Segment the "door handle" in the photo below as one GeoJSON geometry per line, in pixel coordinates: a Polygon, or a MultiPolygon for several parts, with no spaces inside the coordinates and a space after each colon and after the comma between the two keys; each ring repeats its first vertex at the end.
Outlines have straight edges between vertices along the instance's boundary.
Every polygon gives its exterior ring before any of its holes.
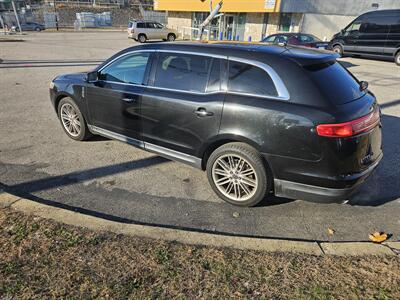
{"type": "Polygon", "coordinates": [[[137,100],[133,98],[121,98],[122,101],[129,103],[135,102],[137,100]]]}
{"type": "Polygon", "coordinates": [[[209,112],[204,108],[200,107],[202,108],[198,108],[195,112],[196,115],[200,117],[211,116],[215,115],[214,114],[213,112],[209,112]]]}

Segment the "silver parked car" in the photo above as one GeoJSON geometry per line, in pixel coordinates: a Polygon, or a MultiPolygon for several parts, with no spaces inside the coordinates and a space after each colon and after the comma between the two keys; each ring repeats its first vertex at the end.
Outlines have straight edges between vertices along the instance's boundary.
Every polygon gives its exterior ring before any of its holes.
{"type": "Polygon", "coordinates": [[[142,43],[146,42],[148,40],[159,39],[167,41],[173,41],[177,38],[178,34],[176,30],[168,28],[161,24],[157,22],[151,21],[135,21],[129,21],[127,32],[128,32],[128,37],[138,41],[142,43]]]}

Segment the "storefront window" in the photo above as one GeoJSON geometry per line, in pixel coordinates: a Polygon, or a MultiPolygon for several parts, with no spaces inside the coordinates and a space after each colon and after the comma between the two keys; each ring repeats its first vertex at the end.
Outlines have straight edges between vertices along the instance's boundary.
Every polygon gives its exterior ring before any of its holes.
{"type": "MultiPolygon", "coordinates": [[[[192,19],[192,27],[195,28],[199,28],[199,27],[204,21],[208,16],[210,14],[207,12],[193,12],[192,19]]],[[[209,30],[210,30],[210,40],[216,40],[218,39],[219,31],[219,18],[214,18],[211,22],[211,24],[204,29],[209,30]]],[[[199,31],[194,29],[192,33],[194,39],[199,37],[199,31]]]]}
{"type": "Polygon", "coordinates": [[[292,14],[290,13],[282,13],[280,16],[279,32],[280,31],[289,32],[291,27],[292,14]]]}
{"type": "MultiPolygon", "coordinates": [[[[213,19],[210,25],[205,28],[206,30],[210,30],[210,34],[209,36],[210,40],[217,40],[221,39],[228,40],[243,40],[244,36],[246,20],[246,13],[226,13],[218,17],[213,19]]],[[[192,27],[195,28],[199,28],[199,25],[202,24],[209,14],[208,12],[194,12],[192,16],[192,27]]],[[[193,29],[192,32],[193,38],[199,38],[199,30],[193,29]]]]}

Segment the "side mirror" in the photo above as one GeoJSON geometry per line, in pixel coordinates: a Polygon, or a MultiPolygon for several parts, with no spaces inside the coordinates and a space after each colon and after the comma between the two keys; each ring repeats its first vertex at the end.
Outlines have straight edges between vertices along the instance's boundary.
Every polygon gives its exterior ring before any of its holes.
{"type": "Polygon", "coordinates": [[[86,81],[89,83],[97,82],[98,80],[98,73],[97,71],[93,71],[88,73],[87,73],[86,77],[86,81]]]}

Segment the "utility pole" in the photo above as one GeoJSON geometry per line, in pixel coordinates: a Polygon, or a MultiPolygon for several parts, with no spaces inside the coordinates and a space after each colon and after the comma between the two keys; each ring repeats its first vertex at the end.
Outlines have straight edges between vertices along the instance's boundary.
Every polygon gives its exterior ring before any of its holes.
{"type": "Polygon", "coordinates": [[[0,23],[3,29],[4,33],[5,36],[6,34],[6,30],[4,22],[2,17],[0,13],[0,23]]]}
{"type": "Polygon", "coordinates": [[[22,34],[22,31],[20,23],[18,14],[16,8],[14,1],[11,1],[12,5],[14,11],[18,26],[20,34],[21,32],[22,34]]]}
{"type": "Polygon", "coordinates": [[[60,30],[59,29],[58,23],[58,19],[56,6],[56,2],[57,1],[53,0],[53,5],[54,9],[55,19],[56,31],[60,30]]]}

